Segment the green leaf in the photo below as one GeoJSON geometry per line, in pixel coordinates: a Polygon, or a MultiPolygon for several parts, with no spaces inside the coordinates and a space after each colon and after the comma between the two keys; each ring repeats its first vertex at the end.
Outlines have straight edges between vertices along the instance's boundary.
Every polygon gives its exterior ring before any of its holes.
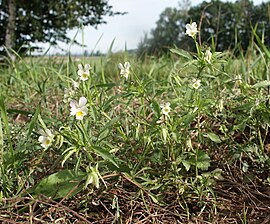
{"type": "Polygon", "coordinates": [[[38,119],[38,115],[40,114],[40,104],[39,104],[29,124],[28,129],[26,140],[27,142],[29,139],[31,134],[38,119]]]}
{"type": "Polygon", "coordinates": [[[101,156],[104,160],[106,160],[110,162],[118,168],[119,168],[119,167],[116,161],[115,162],[115,158],[106,150],[98,146],[92,146],[92,148],[94,151],[96,153],[101,156]]]}
{"type": "Polygon", "coordinates": [[[189,161],[185,160],[183,160],[182,163],[186,170],[187,171],[189,171],[191,165],[189,161]]]}
{"type": "Polygon", "coordinates": [[[86,175],[87,174],[83,172],[79,172],[78,175],[75,171],[69,170],[63,170],[56,173],[52,174],[47,177],[46,177],[39,182],[34,189],[34,193],[37,194],[43,194],[47,196],[47,197],[51,197],[55,199],[60,198],[67,197],[67,198],[71,197],[79,192],[82,188],[80,184],[81,181],[85,179],[86,175]]]}
{"type": "Polygon", "coordinates": [[[195,114],[191,113],[192,114],[187,114],[183,116],[183,120],[184,124],[186,127],[190,125],[194,119],[195,118],[195,114]]]}
{"type": "Polygon", "coordinates": [[[120,117],[116,117],[112,119],[107,123],[106,123],[102,129],[99,133],[98,136],[104,132],[106,130],[111,128],[115,123],[119,121],[120,117]]]}
{"type": "Polygon", "coordinates": [[[166,128],[162,127],[162,135],[165,143],[166,143],[168,134],[168,130],[166,128]]]}
{"type": "Polygon", "coordinates": [[[242,168],[243,172],[247,172],[249,167],[248,163],[244,161],[243,164],[242,168]]]}
{"type": "Polygon", "coordinates": [[[171,52],[176,54],[180,56],[189,60],[192,60],[193,59],[189,52],[186,51],[182,49],[170,49],[171,52]]]}
{"type": "Polygon", "coordinates": [[[10,131],[8,123],[8,119],[7,112],[4,101],[2,94],[0,97],[0,106],[1,116],[3,120],[4,128],[6,135],[8,139],[9,144],[12,155],[13,153],[13,146],[11,138],[10,131]]]}
{"type": "Polygon", "coordinates": [[[221,141],[219,137],[219,136],[214,133],[210,132],[212,133],[206,133],[206,137],[207,137],[212,140],[212,141],[217,143],[221,143],[221,141]]]}
{"type": "Polygon", "coordinates": [[[117,85],[114,83],[109,83],[101,84],[103,83],[99,84],[96,84],[90,87],[90,89],[95,88],[93,87],[107,88],[111,88],[117,85]]]}
{"type": "Polygon", "coordinates": [[[73,155],[71,154],[73,154],[77,151],[76,147],[71,147],[67,149],[66,149],[64,153],[63,152],[64,157],[62,161],[61,165],[62,167],[67,160],[68,159],[73,155]]]}
{"type": "Polygon", "coordinates": [[[160,111],[160,106],[154,99],[151,104],[151,106],[153,110],[155,113],[155,115],[159,118],[160,117],[160,113],[161,109],[160,111]]]}
{"type": "Polygon", "coordinates": [[[259,82],[253,85],[252,87],[255,88],[260,88],[270,86],[270,81],[265,80],[260,82],[259,82]]]}
{"type": "Polygon", "coordinates": [[[199,150],[198,153],[197,162],[196,164],[198,169],[204,170],[208,170],[208,169],[210,165],[210,159],[209,155],[201,150],[199,150]]]}

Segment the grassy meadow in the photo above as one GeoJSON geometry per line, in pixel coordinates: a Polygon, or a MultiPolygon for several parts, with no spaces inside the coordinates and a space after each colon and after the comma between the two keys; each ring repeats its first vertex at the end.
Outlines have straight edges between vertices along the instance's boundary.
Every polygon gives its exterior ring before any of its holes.
{"type": "Polygon", "coordinates": [[[125,52],[112,54],[102,57],[51,57],[47,56],[19,58],[14,62],[8,59],[0,63],[0,109],[1,113],[0,128],[0,185],[0,223],[269,223],[270,189],[269,165],[270,137],[269,133],[270,117],[269,99],[270,73],[270,51],[254,33],[256,42],[252,43],[247,52],[240,52],[237,57],[230,52],[212,52],[198,45],[194,37],[194,43],[197,47],[196,55],[179,49],[172,49],[171,54],[160,58],[150,57],[139,59],[125,52]]]}

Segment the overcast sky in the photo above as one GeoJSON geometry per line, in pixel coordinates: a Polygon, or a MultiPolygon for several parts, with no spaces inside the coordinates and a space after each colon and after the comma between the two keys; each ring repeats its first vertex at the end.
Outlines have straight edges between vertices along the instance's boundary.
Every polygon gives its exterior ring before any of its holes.
{"type": "MultiPolygon", "coordinates": [[[[116,11],[127,12],[128,14],[122,16],[106,17],[107,24],[100,25],[97,30],[92,27],[85,27],[83,32],[84,34],[84,42],[87,46],[84,50],[90,52],[99,50],[105,54],[114,39],[113,51],[125,50],[125,43],[128,49],[132,49],[136,48],[139,42],[143,37],[145,32],[149,33],[149,31],[155,27],[155,23],[159,18],[160,13],[167,7],[178,7],[180,0],[109,0],[109,4],[113,6],[113,10],[116,11]]],[[[84,48],[74,45],[70,47],[72,53],[83,53],[83,49],[84,48]]],[[[73,30],[68,32],[69,37],[74,38],[78,30],[73,30]]],[[[77,42],[82,43],[82,33],[81,30],[76,37],[77,42]]],[[[66,50],[68,50],[70,46],[59,42],[59,46],[66,50]]],[[[202,2],[202,0],[191,0],[193,6],[202,2]]],[[[51,49],[50,53],[60,52],[60,49],[51,49]]],[[[254,4],[260,4],[264,0],[254,0],[254,4]]],[[[49,45],[45,44],[44,46],[46,49],[49,45]]]]}

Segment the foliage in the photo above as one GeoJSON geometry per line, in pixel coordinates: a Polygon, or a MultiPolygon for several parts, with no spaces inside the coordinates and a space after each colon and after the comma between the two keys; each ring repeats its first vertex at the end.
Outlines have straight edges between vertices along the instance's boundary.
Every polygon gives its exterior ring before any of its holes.
{"type": "MultiPolygon", "coordinates": [[[[41,1],[35,0],[31,1],[23,0],[15,1],[16,7],[16,12],[15,37],[16,43],[13,44],[16,51],[21,48],[28,48],[30,44],[34,44],[37,42],[46,42],[55,45],[59,41],[67,42],[71,41],[67,34],[67,30],[82,26],[90,25],[95,27],[100,24],[105,23],[104,16],[112,16],[120,14],[119,12],[113,12],[112,7],[107,0],[98,1],[94,0],[90,1],[85,0],[75,1],[66,1],[68,0],[55,1],[51,0],[47,1],[41,1]]],[[[5,35],[7,27],[9,13],[8,12],[8,4],[10,0],[3,0],[0,4],[1,15],[0,19],[1,29],[0,41],[1,45],[5,45],[5,35]]]]}
{"type": "Polygon", "coordinates": [[[252,30],[255,40],[250,46],[250,55],[245,56],[242,51],[238,59],[229,52],[224,53],[211,50],[199,45],[197,25],[189,26],[188,37],[196,50],[195,54],[177,48],[171,49],[172,57],[145,57],[143,61],[127,53],[109,54],[104,57],[79,58],[49,57],[25,58],[1,66],[1,87],[0,108],[1,112],[0,133],[1,159],[1,188],[0,192],[2,205],[0,220],[5,222],[7,216],[10,220],[30,222],[42,219],[45,223],[60,220],[66,223],[74,223],[76,219],[85,223],[97,222],[103,219],[105,223],[127,222],[166,223],[210,222],[208,223],[246,220],[263,222],[268,219],[269,196],[265,193],[269,188],[269,139],[270,114],[269,105],[269,74],[270,52],[256,31],[256,27],[252,30]],[[252,213],[246,211],[245,207],[254,209],[252,213]]]}
{"type": "Polygon", "coordinates": [[[183,35],[184,26],[191,21],[196,21],[198,24],[202,21],[200,29],[200,41],[204,44],[213,47],[218,51],[222,51],[230,49],[235,50],[239,53],[239,49],[246,51],[248,47],[254,38],[252,32],[250,32],[251,28],[257,26],[257,33],[263,38],[265,43],[270,43],[270,33],[269,20],[270,16],[269,11],[269,2],[264,2],[259,5],[254,5],[252,1],[248,0],[241,0],[234,2],[215,0],[208,2],[205,1],[196,6],[188,7],[187,3],[179,6],[179,8],[167,8],[161,14],[156,26],[151,32],[150,36],[142,40],[138,47],[138,55],[149,54],[159,54],[163,52],[168,52],[168,48],[175,46],[187,50],[195,50],[193,43],[183,35]],[[212,46],[214,40],[215,45],[212,46]]]}

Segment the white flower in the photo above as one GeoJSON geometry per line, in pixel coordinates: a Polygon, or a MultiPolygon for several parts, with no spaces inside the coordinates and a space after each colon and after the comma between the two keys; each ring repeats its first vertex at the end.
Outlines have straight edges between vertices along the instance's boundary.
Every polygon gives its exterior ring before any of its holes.
{"type": "Polygon", "coordinates": [[[212,54],[210,50],[208,48],[205,52],[205,60],[209,63],[211,63],[212,54]]]}
{"type": "Polygon", "coordinates": [[[193,79],[193,83],[192,87],[195,89],[199,89],[199,88],[201,85],[201,80],[197,79],[193,79]]]}
{"type": "Polygon", "coordinates": [[[88,110],[86,106],[87,100],[85,97],[80,97],[79,102],[78,102],[74,100],[73,99],[70,103],[70,115],[73,116],[75,115],[77,120],[82,120],[85,115],[87,115],[88,110]]]}
{"type": "Polygon", "coordinates": [[[190,37],[194,38],[197,32],[198,32],[197,27],[197,26],[196,22],[191,23],[193,24],[186,24],[186,35],[190,36],[190,37]]]}
{"type": "Polygon", "coordinates": [[[129,62],[125,62],[124,65],[124,66],[120,63],[119,62],[118,67],[120,70],[120,75],[121,75],[127,79],[128,79],[129,73],[130,73],[129,68],[130,70],[130,64],[129,62]]]}
{"type": "Polygon", "coordinates": [[[91,69],[90,65],[88,64],[86,64],[83,68],[82,64],[79,64],[78,67],[78,75],[80,76],[80,80],[84,81],[88,80],[88,78],[90,74],[89,70],[91,69]]]}
{"type": "Polygon", "coordinates": [[[46,149],[47,148],[48,148],[53,140],[54,135],[52,133],[49,129],[44,129],[46,130],[40,130],[40,132],[41,136],[39,136],[38,140],[41,144],[42,147],[46,149]]]}
{"type": "Polygon", "coordinates": [[[162,113],[167,116],[169,113],[171,109],[170,104],[168,101],[165,105],[163,104],[160,105],[160,106],[162,109],[162,113]]]}
{"type": "Polygon", "coordinates": [[[75,89],[75,90],[79,88],[79,82],[77,82],[73,80],[72,79],[73,89],[75,89]]]}

